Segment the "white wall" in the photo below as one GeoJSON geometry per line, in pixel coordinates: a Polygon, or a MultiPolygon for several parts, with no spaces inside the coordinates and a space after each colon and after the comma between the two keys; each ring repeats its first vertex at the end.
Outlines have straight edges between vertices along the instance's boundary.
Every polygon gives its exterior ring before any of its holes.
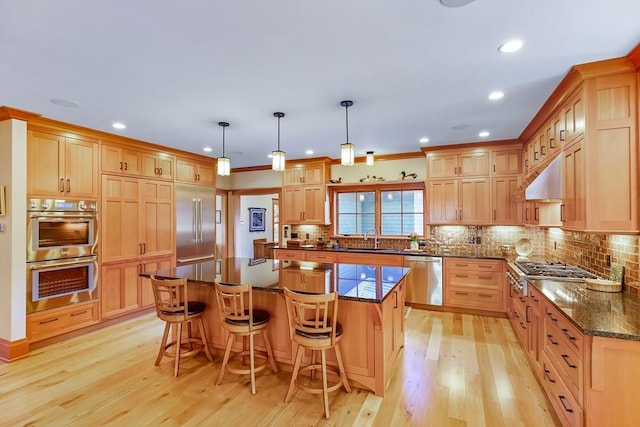
{"type": "Polygon", "coordinates": [[[15,341],[26,337],[26,203],[26,122],[13,119],[0,122],[0,184],[6,188],[7,215],[0,217],[0,222],[4,227],[4,231],[0,231],[0,338],[10,341],[15,341]]]}
{"type": "Polygon", "coordinates": [[[231,173],[229,177],[228,187],[220,187],[218,188],[232,189],[236,190],[239,189],[248,189],[281,187],[283,183],[283,172],[277,172],[270,170],[263,170],[259,171],[254,171],[231,173]]]}
{"type": "Polygon", "coordinates": [[[272,241],[273,232],[272,213],[272,199],[277,197],[277,194],[270,194],[268,195],[248,195],[240,197],[240,211],[241,215],[239,224],[236,224],[235,247],[234,257],[253,257],[253,239],[267,238],[267,241],[272,241]],[[249,232],[249,207],[265,208],[265,222],[266,226],[264,232],[249,232]]]}
{"type": "Polygon", "coordinates": [[[362,178],[369,176],[383,177],[387,181],[400,181],[402,178],[400,173],[404,170],[407,174],[416,173],[418,180],[426,180],[426,156],[423,158],[415,158],[400,160],[396,160],[376,161],[373,166],[368,166],[364,163],[357,163],[353,166],[331,165],[331,179],[337,180],[338,178],[342,178],[342,183],[357,183],[362,178]]]}

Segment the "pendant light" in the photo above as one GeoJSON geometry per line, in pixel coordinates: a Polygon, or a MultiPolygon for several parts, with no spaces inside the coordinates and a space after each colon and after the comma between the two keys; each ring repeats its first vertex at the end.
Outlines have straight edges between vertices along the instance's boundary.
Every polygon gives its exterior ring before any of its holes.
{"type": "Polygon", "coordinates": [[[286,153],[280,150],[280,119],[286,115],[281,112],[274,112],[273,116],[277,118],[278,125],[277,140],[277,150],[272,151],[272,169],[275,171],[285,171],[286,153]]]}
{"type": "Polygon", "coordinates": [[[229,122],[221,122],[217,123],[222,127],[222,157],[219,157],[217,161],[217,171],[218,175],[222,176],[226,176],[230,175],[230,159],[227,157],[225,157],[225,129],[229,126],[229,122]]]}
{"type": "Polygon", "coordinates": [[[354,156],[355,148],[353,144],[349,143],[349,137],[348,114],[348,107],[353,106],[353,101],[349,100],[345,100],[340,103],[341,106],[345,107],[346,129],[346,142],[341,145],[341,164],[344,166],[354,166],[354,156]]]}
{"type": "Polygon", "coordinates": [[[367,151],[366,154],[366,165],[369,166],[373,166],[374,164],[374,152],[372,151],[367,151]]]}

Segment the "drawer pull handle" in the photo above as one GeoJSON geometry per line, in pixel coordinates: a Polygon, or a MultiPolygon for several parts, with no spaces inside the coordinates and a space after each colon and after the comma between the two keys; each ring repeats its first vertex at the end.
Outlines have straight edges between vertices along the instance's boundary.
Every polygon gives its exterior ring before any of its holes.
{"type": "Polygon", "coordinates": [[[562,395],[559,395],[559,399],[563,407],[566,412],[573,413],[573,410],[566,405],[565,402],[566,398],[562,395]]]}
{"type": "Polygon", "coordinates": [[[576,337],[572,336],[566,328],[561,328],[561,330],[566,337],[571,340],[575,341],[576,339],[576,337]]]}
{"type": "Polygon", "coordinates": [[[58,317],[57,317],[50,319],[41,321],[38,323],[42,325],[43,324],[51,323],[59,320],[58,317]]]}
{"type": "Polygon", "coordinates": [[[465,296],[469,294],[466,292],[462,292],[456,291],[455,294],[458,295],[463,295],[465,296]]]}
{"type": "Polygon", "coordinates": [[[466,275],[456,274],[456,277],[463,278],[468,278],[468,275],[466,275]]]}
{"type": "Polygon", "coordinates": [[[482,268],[490,269],[493,267],[490,265],[480,265],[477,267],[482,268]]]}
{"type": "Polygon", "coordinates": [[[550,343],[554,345],[558,345],[558,342],[554,341],[553,339],[553,335],[549,334],[547,334],[547,338],[550,343]]]}
{"type": "Polygon", "coordinates": [[[546,368],[544,371],[545,376],[550,383],[554,383],[556,382],[555,380],[551,378],[549,369],[548,371],[546,368]]]}
{"type": "Polygon", "coordinates": [[[521,328],[526,330],[526,325],[522,322],[520,322],[520,324],[521,328]]]}
{"type": "Polygon", "coordinates": [[[491,280],[494,278],[491,276],[479,276],[478,275],[479,279],[487,280],[491,280]]]}
{"type": "Polygon", "coordinates": [[[574,369],[578,367],[577,366],[573,364],[568,361],[569,356],[565,354],[562,354],[561,356],[564,361],[569,367],[574,369]]]}
{"type": "Polygon", "coordinates": [[[83,311],[72,313],[71,314],[72,318],[73,317],[85,314],[89,311],[86,310],[83,310],[83,311]]]}
{"type": "Polygon", "coordinates": [[[455,264],[457,268],[458,267],[466,267],[469,265],[467,264],[457,264],[459,263],[455,264]]]}
{"type": "Polygon", "coordinates": [[[558,319],[553,317],[553,316],[551,312],[547,312],[547,317],[554,322],[557,322],[558,319]]]}
{"type": "Polygon", "coordinates": [[[480,293],[479,296],[480,297],[488,298],[492,298],[494,296],[491,294],[486,294],[480,293]]]}

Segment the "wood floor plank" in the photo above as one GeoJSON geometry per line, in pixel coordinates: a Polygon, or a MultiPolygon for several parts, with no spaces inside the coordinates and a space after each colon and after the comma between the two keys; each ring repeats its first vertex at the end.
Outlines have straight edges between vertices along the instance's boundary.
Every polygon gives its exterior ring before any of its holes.
{"type": "Polygon", "coordinates": [[[443,426],[467,427],[522,426],[555,426],[544,396],[526,362],[526,357],[506,319],[413,309],[407,313],[405,345],[396,362],[384,399],[355,387],[350,394],[340,390],[330,394],[331,419],[325,421],[321,396],[296,391],[289,404],[283,402],[291,374],[283,369],[277,375],[266,369],[257,375],[257,395],[251,396],[248,377],[226,374],[220,387],[215,385],[221,359],[218,355],[211,363],[202,355],[182,360],[179,377],[173,378],[173,359],[164,359],[159,367],[154,365],[163,326],[153,313],[33,351],[29,357],[9,364],[0,363],[0,426],[157,426],[356,426],[360,427],[443,426]]]}

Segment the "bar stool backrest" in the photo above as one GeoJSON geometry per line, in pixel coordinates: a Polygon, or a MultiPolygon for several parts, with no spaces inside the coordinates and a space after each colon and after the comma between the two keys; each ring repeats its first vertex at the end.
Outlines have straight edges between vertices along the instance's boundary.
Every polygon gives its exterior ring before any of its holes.
{"type": "Polygon", "coordinates": [[[246,323],[251,332],[253,329],[253,305],[251,288],[250,284],[229,285],[220,283],[216,280],[214,283],[216,293],[216,297],[219,309],[218,311],[220,318],[222,324],[242,325],[246,323]]]}
{"type": "Polygon", "coordinates": [[[306,336],[326,337],[330,341],[330,345],[334,345],[336,337],[336,328],[338,309],[338,293],[334,292],[325,294],[309,294],[292,291],[285,287],[284,289],[287,312],[289,318],[291,339],[295,341],[297,332],[299,332],[306,336]]]}
{"type": "Polygon", "coordinates": [[[159,279],[152,275],[150,278],[152,286],[157,315],[160,319],[174,321],[186,320],[188,316],[187,282],[186,278],[176,279],[159,279]]]}

